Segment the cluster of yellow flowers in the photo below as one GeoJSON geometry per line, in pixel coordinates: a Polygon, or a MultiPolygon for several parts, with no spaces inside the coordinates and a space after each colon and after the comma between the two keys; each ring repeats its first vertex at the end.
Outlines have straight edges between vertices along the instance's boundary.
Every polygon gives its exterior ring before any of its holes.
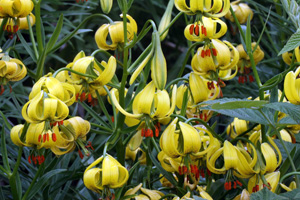
{"type": "MultiPolygon", "coordinates": [[[[161,27],[165,26],[168,17],[166,15],[158,31],[153,25],[152,43],[138,66],[136,64],[131,70],[126,67],[126,73],[133,73],[129,81],[130,89],[125,88],[124,97],[131,99],[128,105],[120,104],[120,84],[111,89],[118,62],[114,56],[100,62],[92,55],[87,57],[82,50],[66,67],[42,77],[34,84],[22,111],[22,115],[26,123],[14,126],[11,130],[11,140],[15,145],[34,148],[27,160],[39,165],[44,162],[43,149],[49,149],[58,156],[71,152],[79,145],[79,156],[83,157],[81,150],[88,156],[91,143],[86,141],[91,127],[90,122],[78,116],[69,117],[69,107],[78,101],[82,102],[86,100],[94,107],[97,103],[99,96],[109,96],[108,101],[117,111],[125,116],[124,124],[136,131],[126,144],[125,159],[138,160],[139,164],[148,164],[152,161],[141,146],[145,140],[155,142],[155,138],[159,138],[159,144],[156,148],[158,160],[164,170],[171,173],[176,181],[180,181],[188,192],[181,199],[190,199],[191,191],[197,191],[201,198],[212,199],[205,188],[198,185],[200,180],[211,178],[212,174],[223,174],[225,180],[224,189],[229,190],[243,187],[248,189],[234,199],[240,199],[242,195],[248,199],[250,194],[266,187],[275,192],[280,176],[278,169],[282,161],[281,153],[273,138],[263,134],[260,124],[248,132],[248,122],[237,118],[226,128],[227,141],[217,136],[207,123],[213,115],[213,111],[203,109],[203,102],[216,99],[223,96],[221,88],[225,86],[224,82],[233,79],[239,71],[240,75],[238,82],[245,83],[248,75],[250,82],[254,81],[250,68],[252,63],[242,44],[235,46],[229,42],[219,39],[227,33],[227,25],[219,18],[224,17],[232,22],[235,18],[241,23],[245,23],[250,15],[251,20],[254,14],[247,4],[236,1],[231,3],[235,16],[229,12],[230,0],[173,0],[170,5],[174,4],[178,10],[188,15],[196,15],[195,22],[186,26],[183,32],[187,40],[202,43],[190,61],[192,70],[180,85],[172,84],[166,87],[167,79],[167,63],[160,43],[166,36],[161,27]],[[150,62],[151,79],[143,88],[134,86],[142,71],[150,62]],[[188,118],[185,122],[179,115],[185,115],[188,118]],[[247,136],[244,141],[238,138],[242,135],[247,136]],[[161,124],[166,126],[161,135],[161,124]],[[137,159],[138,152],[142,155],[137,159]]],[[[113,196],[110,190],[124,186],[129,178],[129,171],[113,157],[105,152],[104,155],[96,159],[85,169],[83,181],[88,189],[106,196],[113,196]]],[[[134,43],[137,37],[137,23],[129,14],[124,21],[116,21],[101,25],[95,34],[95,40],[99,49],[105,51],[120,51],[134,43]],[[124,37],[124,22],[127,28],[126,37],[124,37]]],[[[0,0],[0,23],[8,17],[4,29],[9,32],[15,32],[19,29],[27,29],[36,22],[32,13],[33,5],[32,0],[0,0]]],[[[23,79],[27,72],[25,65],[19,59],[11,58],[6,54],[0,54],[0,96],[4,91],[4,87],[10,81],[17,81],[23,79]]],[[[299,67],[296,71],[287,73],[284,85],[284,92],[290,103],[300,104],[299,67]]],[[[161,199],[165,194],[159,191],[147,189],[145,184],[140,184],[127,191],[124,195],[138,199],[161,199]]],[[[281,138],[292,143],[295,139],[294,134],[300,131],[300,126],[289,126],[280,131],[281,138]]],[[[258,64],[264,57],[264,53],[254,41],[251,46],[253,53],[254,64],[258,64]]],[[[112,0],[100,0],[103,12],[108,13],[112,6],[112,0]]],[[[287,53],[282,56],[286,64],[291,64],[293,55],[287,53]]],[[[173,186],[164,176],[161,180],[162,185],[173,186]]],[[[295,48],[296,61],[300,61],[299,48],[295,48]]],[[[280,185],[287,190],[296,187],[293,181],[290,186],[280,185]]],[[[170,13],[172,8],[168,6],[167,12],[170,13]]],[[[279,118],[283,117],[284,113],[279,113],[279,118]]],[[[265,99],[271,98],[265,93],[265,99]]],[[[172,200],[180,200],[178,196],[172,200]]]]}

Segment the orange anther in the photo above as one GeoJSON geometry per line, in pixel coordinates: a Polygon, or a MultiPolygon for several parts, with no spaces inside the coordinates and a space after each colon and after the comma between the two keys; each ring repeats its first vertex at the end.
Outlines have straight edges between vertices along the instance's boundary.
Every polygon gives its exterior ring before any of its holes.
{"type": "Polygon", "coordinates": [[[56,139],[56,134],[54,133],[52,133],[52,141],[55,142],[56,142],[57,138],[56,139]]]}
{"type": "Polygon", "coordinates": [[[196,36],[199,36],[199,27],[198,23],[195,27],[194,32],[196,36]]]}
{"type": "Polygon", "coordinates": [[[192,35],[194,30],[194,24],[192,24],[189,29],[190,34],[192,35]]]}

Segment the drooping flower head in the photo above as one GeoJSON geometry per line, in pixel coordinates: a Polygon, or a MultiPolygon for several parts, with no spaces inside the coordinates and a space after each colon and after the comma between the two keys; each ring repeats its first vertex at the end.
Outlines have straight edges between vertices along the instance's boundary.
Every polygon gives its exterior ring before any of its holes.
{"type": "MultiPolygon", "coordinates": [[[[99,49],[108,50],[114,50],[118,48],[118,45],[120,45],[124,43],[124,36],[123,21],[117,21],[113,23],[115,24],[104,24],[99,28],[95,34],[95,39],[99,49]],[[108,36],[108,34],[111,40],[111,44],[107,43],[108,36]]],[[[127,15],[125,16],[129,19],[129,23],[127,23],[127,41],[131,41],[134,37],[134,36],[137,32],[137,25],[135,21],[131,16],[127,15]]],[[[123,15],[119,15],[122,17],[123,19],[123,15]]]]}
{"type": "Polygon", "coordinates": [[[232,78],[236,75],[237,69],[237,64],[239,59],[239,55],[237,49],[230,43],[226,41],[223,42],[217,39],[212,39],[210,43],[207,44],[202,47],[198,48],[197,52],[192,59],[192,63],[191,64],[194,72],[200,75],[205,77],[205,78],[214,80],[218,77],[223,78],[221,77],[226,77],[225,81],[232,78]],[[223,70],[228,70],[231,69],[235,69],[235,73],[229,76],[219,76],[218,73],[222,73],[223,70]]]}
{"type": "Polygon", "coordinates": [[[1,7],[0,12],[0,17],[4,18],[5,17],[9,17],[13,18],[18,17],[25,17],[30,14],[33,9],[34,5],[32,1],[33,0],[1,0],[0,3],[1,7]]]}
{"type": "MultiPolygon", "coordinates": [[[[253,12],[249,6],[245,3],[240,3],[240,0],[238,0],[233,2],[232,1],[231,6],[240,24],[242,24],[246,23],[249,16],[250,16],[250,21],[253,17],[253,12]]],[[[232,12],[228,12],[225,16],[225,18],[231,20],[229,21],[234,22],[234,19],[231,13],[232,12]]]]}
{"type": "Polygon", "coordinates": [[[210,18],[202,16],[202,17],[201,21],[198,21],[193,24],[191,24],[187,25],[184,31],[185,36],[188,40],[193,41],[200,42],[205,40],[206,39],[218,39],[224,35],[227,31],[227,27],[226,23],[221,20],[217,18],[210,18]]]}
{"type": "MultiPolygon", "coordinates": [[[[0,59],[1,57],[0,64],[0,83],[1,87],[0,96],[4,91],[4,86],[10,81],[17,81],[21,80],[26,76],[27,72],[27,70],[25,66],[20,60],[13,58],[11,58],[7,55],[1,55],[0,53],[0,59]]],[[[0,51],[1,53],[1,48],[0,51]]]]}
{"type": "Polygon", "coordinates": [[[289,101],[290,103],[298,105],[300,104],[300,97],[299,93],[300,89],[300,85],[298,83],[300,80],[299,75],[300,71],[300,67],[298,67],[295,72],[292,71],[288,72],[285,78],[284,83],[284,90],[286,97],[289,101]]]}
{"type": "Polygon", "coordinates": [[[183,12],[189,15],[201,14],[207,17],[215,17],[219,18],[223,16],[229,11],[230,5],[230,1],[228,0],[190,0],[188,5],[186,0],[175,0],[175,5],[179,11],[183,12]]]}
{"type": "Polygon", "coordinates": [[[104,188],[110,188],[112,189],[122,187],[127,181],[129,177],[129,174],[126,168],[123,166],[115,159],[111,156],[109,155],[104,156],[106,157],[101,157],[96,160],[89,166],[87,168],[84,173],[83,179],[85,186],[89,189],[99,193],[99,192],[104,190],[104,188]],[[100,165],[99,167],[95,167],[96,165],[100,165]]]}

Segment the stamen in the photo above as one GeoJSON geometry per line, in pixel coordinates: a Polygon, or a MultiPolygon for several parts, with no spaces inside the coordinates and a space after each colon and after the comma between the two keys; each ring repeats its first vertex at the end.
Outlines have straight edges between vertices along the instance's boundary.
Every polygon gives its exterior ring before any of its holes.
{"type": "Polygon", "coordinates": [[[179,171],[179,175],[182,175],[182,168],[183,167],[179,166],[178,171],[179,171]]]}
{"type": "Polygon", "coordinates": [[[155,137],[158,137],[159,135],[159,130],[157,126],[155,126],[155,137]]]}
{"type": "Polygon", "coordinates": [[[85,92],[82,92],[81,97],[80,95],[80,100],[81,102],[85,100],[85,92]]]}
{"type": "Polygon", "coordinates": [[[31,156],[29,154],[28,159],[28,163],[31,164],[32,163],[31,160],[31,156]]]}
{"type": "Polygon", "coordinates": [[[46,140],[46,134],[43,134],[43,142],[47,141],[46,140]]]}
{"type": "Polygon", "coordinates": [[[49,141],[49,133],[46,134],[47,141],[49,141]]]}
{"type": "Polygon", "coordinates": [[[41,139],[42,135],[40,134],[38,138],[38,142],[41,142],[41,139]]]}
{"type": "Polygon", "coordinates": [[[52,141],[55,142],[56,142],[57,138],[56,139],[56,134],[54,133],[52,133],[52,141]]]}
{"type": "Polygon", "coordinates": [[[254,82],[254,77],[251,75],[249,75],[249,80],[250,84],[252,82],[254,82]]]}
{"type": "Polygon", "coordinates": [[[205,50],[202,49],[201,53],[201,57],[204,58],[205,56],[205,50]]]}
{"type": "Polygon", "coordinates": [[[192,24],[189,29],[190,35],[192,35],[194,30],[194,24],[192,24]]]}
{"type": "Polygon", "coordinates": [[[18,25],[14,25],[13,27],[13,31],[15,34],[18,30],[18,25]]]}
{"type": "Polygon", "coordinates": [[[237,188],[237,184],[235,180],[234,183],[234,184],[233,188],[236,189],[237,188]]]}
{"type": "Polygon", "coordinates": [[[205,26],[204,29],[204,35],[207,36],[207,31],[205,26]]]}
{"type": "Polygon", "coordinates": [[[114,122],[114,116],[111,117],[112,122],[114,122]]]}
{"type": "Polygon", "coordinates": [[[84,156],[81,151],[81,150],[78,150],[79,156],[82,160],[84,156]]]}
{"type": "Polygon", "coordinates": [[[197,24],[194,30],[195,35],[198,36],[199,36],[199,25],[197,24]]]}
{"type": "Polygon", "coordinates": [[[92,96],[89,92],[88,97],[88,103],[91,103],[92,101],[92,96]]]}
{"type": "Polygon", "coordinates": [[[78,100],[79,94],[78,92],[76,95],[76,102],[78,100]]]}
{"type": "Polygon", "coordinates": [[[145,135],[145,129],[143,127],[141,131],[141,136],[144,137],[145,135]]]}
{"type": "Polygon", "coordinates": [[[1,96],[3,94],[5,90],[3,85],[1,85],[1,89],[0,94],[1,96]]]}
{"type": "Polygon", "coordinates": [[[217,50],[214,48],[212,48],[213,54],[215,56],[217,56],[217,50]]]}

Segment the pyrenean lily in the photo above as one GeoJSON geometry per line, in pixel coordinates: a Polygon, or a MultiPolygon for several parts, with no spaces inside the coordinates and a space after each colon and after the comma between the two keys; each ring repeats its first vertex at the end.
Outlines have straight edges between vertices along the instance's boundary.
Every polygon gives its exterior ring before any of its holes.
{"type": "MultiPolygon", "coordinates": [[[[115,24],[104,24],[99,28],[95,34],[95,39],[99,49],[108,50],[113,50],[117,49],[118,45],[124,43],[124,36],[123,21],[117,21],[113,23],[115,24]],[[111,40],[111,44],[107,44],[108,33],[109,35],[111,40]]],[[[131,41],[134,37],[134,36],[137,32],[137,25],[135,21],[131,16],[127,15],[125,16],[129,19],[129,24],[127,21],[127,41],[131,41]]],[[[123,15],[119,15],[122,17],[123,19],[123,15]]]]}
{"type": "Polygon", "coordinates": [[[14,18],[15,17],[25,17],[30,14],[33,9],[34,5],[32,1],[30,0],[1,0],[1,5],[0,16],[1,18],[8,17],[14,18]]]}
{"type": "Polygon", "coordinates": [[[95,76],[95,79],[90,78],[79,75],[75,73],[71,73],[71,79],[72,79],[74,83],[79,83],[77,82],[82,81],[83,86],[86,82],[86,84],[93,89],[98,89],[110,82],[113,77],[115,74],[117,63],[116,65],[116,60],[112,55],[109,59],[107,63],[103,60],[99,65],[93,56],[88,56],[79,59],[75,61],[71,69],[77,72],[93,76],[95,76]]]}
{"type": "MultiPolygon", "coordinates": [[[[231,4],[234,14],[235,12],[236,17],[240,24],[242,24],[246,23],[249,16],[250,16],[250,21],[253,17],[253,12],[249,6],[245,3],[240,3],[240,0],[238,0],[231,3],[231,4]]],[[[229,21],[234,22],[234,18],[231,13],[232,12],[228,12],[225,16],[225,18],[231,20],[229,21]]]]}
{"type": "Polygon", "coordinates": [[[108,14],[109,13],[111,9],[113,4],[113,0],[100,0],[100,3],[102,11],[106,14],[108,14]]]}
{"type": "Polygon", "coordinates": [[[250,200],[250,193],[245,189],[243,189],[241,194],[237,195],[233,200],[250,200]]]}
{"type": "Polygon", "coordinates": [[[297,188],[296,183],[297,182],[293,181],[289,184],[289,186],[286,185],[282,183],[280,183],[280,186],[288,192],[289,192],[297,188]]]}
{"type": "Polygon", "coordinates": [[[200,135],[195,128],[194,128],[190,125],[179,121],[180,131],[176,131],[176,125],[178,121],[178,118],[175,118],[165,130],[161,136],[160,141],[160,146],[163,151],[169,156],[172,158],[175,158],[180,156],[184,156],[188,154],[195,154],[199,152],[201,147],[201,140],[200,135]]]}
{"type": "Polygon", "coordinates": [[[201,14],[206,16],[209,17],[215,17],[219,18],[223,16],[229,11],[230,5],[230,1],[228,0],[190,0],[189,3],[190,6],[187,5],[186,0],[175,0],[175,5],[179,11],[183,12],[189,15],[201,14]]]}
{"type": "MultiPolygon", "coordinates": [[[[239,54],[239,59],[238,65],[240,70],[244,70],[244,67],[250,68],[251,67],[250,58],[244,49],[243,45],[241,44],[236,47],[236,48],[239,54]]],[[[258,64],[264,57],[264,53],[261,49],[259,45],[257,45],[257,47],[255,51],[253,52],[253,56],[255,64],[258,64]]],[[[254,49],[257,43],[256,42],[252,42],[251,45],[252,50],[254,49]]]]}
{"type": "MultiPolygon", "coordinates": [[[[282,54],[282,57],[285,63],[289,65],[290,65],[292,61],[293,53],[291,52],[286,52],[282,54]]],[[[294,49],[295,57],[295,62],[300,62],[300,54],[299,47],[297,47],[294,49]]]]}
{"type": "Polygon", "coordinates": [[[19,60],[14,58],[10,58],[8,55],[4,55],[0,61],[0,84],[3,89],[3,85],[5,85],[10,81],[18,81],[22,79],[26,76],[27,72],[27,70],[24,64],[19,60]]]}
{"type": "Polygon", "coordinates": [[[269,143],[265,143],[267,142],[261,144],[261,151],[265,161],[265,165],[261,166],[261,173],[263,174],[271,172],[274,172],[280,165],[282,161],[282,156],[280,151],[275,142],[269,137],[268,138],[269,143]],[[278,161],[277,159],[277,155],[273,149],[274,147],[277,152],[278,156],[278,161]],[[273,147],[273,148],[268,144],[270,143],[273,147]]]}
{"type": "Polygon", "coordinates": [[[40,78],[34,85],[30,94],[29,95],[29,100],[33,99],[36,95],[40,94],[41,90],[56,97],[61,100],[67,105],[69,106],[73,104],[75,100],[75,88],[70,84],[66,83],[62,83],[57,79],[49,76],[45,76],[45,77],[40,78]]]}
{"type": "Polygon", "coordinates": [[[182,164],[183,160],[182,157],[172,158],[167,155],[164,151],[160,151],[162,152],[159,152],[157,157],[161,164],[164,169],[169,172],[178,172],[179,168],[182,164]]]}
{"type": "MultiPolygon", "coordinates": [[[[29,29],[27,19],[27,17],[21,17],[23,18],[18,18],[12,19],[14,18],[9,18],[6,24],[4,25],[3,30],[7,30],[6,31],[11,33],[15,33],[19,30],[27,30],[29,29]]],[[[29,16],[30,24],[32,27],[35,23],[35,17],[31,12],[29,16]]],[[[2,23],[3,19],[0,18],[0,24],[2,23]]]]}
{"type": "Polygon", "coordinates": [[[200,103],[207,100],[213,100],[219,96],[220,92],[220,88],[217,83],[216,81],[209,81],[194,73],[190,73],[189,79],[189,83],[190,89],[188,90],[188,86],[182,85],[178,88],[177,93],[176,102],[176,106],[180,109],[182,108],[183,98],[185,92],[188,91],[188,97],[187,108],[186,114],[188,118],[195,117],[197,117],[203,119],[204,121],[208,121],[211,117],[213,113],[213,112],[206,110],[201,110],[201,107],[196,107],[198,103],[200,103]]]}
{"type": "Polygon", "coordinates": [[[44,91],[40,91],[34,98],[30,100],[23,106],[22,111],[22,115],[25,120],[30,123],[39,123],[44,121],[48,121],[52,122],[61,121],[65,119],[68,116],[69,112],[68,106],[62,101],[53,95],[52,94],[48,94],[44,91]]]}
{"type": "Polygon", "coordinates": [[[212,39],[211,43],[202,47],[198,48],[197,53],[192,59],[192,63],[191,64],[194,71],[196,73],[202,76],[207,77],[211,79],[214,73],[218,70],[225,70],[232,69],[236,68],[236,66],[239,60],[239,56],[238,52],[236,48],[232,46],[232,44],[226,41],[223,42],[217,39],[212,39]]]}
{"type": "Polygon", "coordinates": [[[258,170],[254,168],[256,164],[257,160],[257,154],[254,146],[251,143],[251,145],[253,153],[252,159],[250,154],[243,148],[234,146],[229,142],[225,140],[223,148],[219,148],[219,144],[214,148],[215,150],[216,151],[212,150],[207,154],[207,166],[210,171],[217,174],[224,174],[229,170],[234,169],[233,174],[238,177],[243,178],[248,178],[252,176],[254,174],[258,173],[258,170]],[[222,155],[223,153],[224,162],[224,166],[221,168],[216,168],[215,165],[216,160],[222,155]]]}
{"type": "Polygon", "coordinates": [[[208,200],[213,200],[213,198],[206,192],[206,188],[204,189],[203,187],[199,186],[197,186],[197,189],[201,197],[208,200]]]}
{"type": "Polygon", "coordinates": [[[263,175],[262,175],[264,179],[262,182],[261,178],[258,175],[251,177],[248,182],[248,191],[251,193],[256,192],[263,188],[264,187],[268,187],[268,189],[272,191],[274,193],[278,185],[280,177],[280,172],[278,171],[263,175]]]}
{"type": "Polygon", "coordinates": [[[157,90],[153,82],[150,82],[147,86],[134,97],[132,108],[133,113],[132,114],[123,109],[120,105],[117,99],[117,95],[115,90],[111,90],[112,101],[116,107],[120,112],[126,116],[133,118],[140,119],[144,117],[149,117],[153,120],[162,120],[170,116],[173,112],[175,108],[176,93],[177,89],[176,84],[173,88],[172,93],[172,105],[168,92],[165,90],[157,90]]]}
{"type": "Polygon", "coordinates": [[[284,83],[284,90],[286,97],[289,101],[290,103],[299,105],[300,103],[300,97],[299,93],[300,87],[300,80],[298,77],[298,76],[300,72],[300,67],[298,67],[295,72],[292,71],[288,72],[285,78],[284,83]]]}
{"type": "Polygon", "coordinates": [[[123,166],[115,159],[111,156],[110,155],[106,155],[103,159],[103,156],[94,161],[91,165],[88,166],[84,173],[83,179],[85,186],[89,189],[99,193],[102,190],[107,187],[108,188],[118,188],[123,186],[127,181],[129,177],[129,174],[126,168],[123,166]],[[100,168],[94,166],[100,164],[98,163],[102,162],[102,167],[100,168]]]}
{"type": "Polygon", "coordinates": [[[206,39],[218,39],[224,35],[227,31],[227,27],[226,23],[221,20],[217,18],[210,18],[202,16],[202,21],[198,21],[193,24],[187,25],[184,31],[185,36],[188,40],[193,41],[200,42],[205,40],[206,39]],[[217,27],[221,27],[219,28],[217,30],[217,27]]]}
{"type": "Polygon", "coordinates": [[[246,131],[247,131],[248,127],[247,121],[238,119],[239,118],[234,118],[234,121],[228,126],[226,132],[227,130],[227,136],[228,134],[231,138],[235,138],[236,137],[242,133],[246,131]]]}

